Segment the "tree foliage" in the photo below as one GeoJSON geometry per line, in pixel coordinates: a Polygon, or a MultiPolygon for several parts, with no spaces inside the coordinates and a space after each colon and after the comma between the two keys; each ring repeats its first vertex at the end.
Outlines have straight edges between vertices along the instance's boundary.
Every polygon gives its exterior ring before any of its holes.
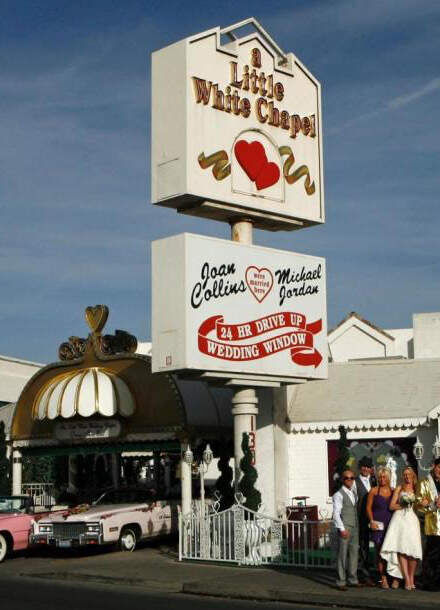
{"type": "Polygon", "coordinates": [[[57,477],[57,469],[56,464],[57,458],[54,456],[36,456],[28,455],[30,456],[23,455],[23,483],[49,483],[54,484],[57,477]]]}
{"type": "Polygon", "coordinates": [[[244,506],[249,509],[257,512],[261,504],[261,493],[254,487],[258,476],[257,472],[252,463],[253,461],[253,454],[249,447],[249,435],[243,432],[243,436],[241,446],[244,455],[240,462],[240,467],[243,473],[238,486],[239,491],[243,494],[246,499],[244,506]]]}
{"type": "Polygon", "coordinates": [[[350,458],[350,453],[348,449],[347,433],[346,428],[341,424],[338,429],[340,437],[338,440],[338,455],[337,459],[335,463],[335,479],[336,487],[340,487],[342,480],[341,476],[344,471],[348,468],[348,462],[350,458]]]}

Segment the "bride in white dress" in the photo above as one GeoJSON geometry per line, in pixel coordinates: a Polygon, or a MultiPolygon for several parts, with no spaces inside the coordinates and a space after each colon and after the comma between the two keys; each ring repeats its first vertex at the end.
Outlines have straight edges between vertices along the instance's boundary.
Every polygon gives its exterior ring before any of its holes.
{"type": "Polygon", "coordinates": [[[403,482],[395,490],[390,505],[390,510],[395,511],[388,528],[381,550],[381,556],[387,563],[387,570],[390,575],[395,578],[405,579],[405,586],[407,590],[415,589],[414,578],[418,560],[422,560],[422,551],[420,526],[418,518],[413,508],[413,502],[415,498],[415,490],[417,478],[413,468],[407,467],[402,474],[403,482]]]}

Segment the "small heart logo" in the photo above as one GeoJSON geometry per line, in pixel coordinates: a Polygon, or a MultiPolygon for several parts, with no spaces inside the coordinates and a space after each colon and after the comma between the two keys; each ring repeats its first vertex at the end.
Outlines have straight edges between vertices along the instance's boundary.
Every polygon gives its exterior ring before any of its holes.
{"type": "Polygon", "coordinates": [[[95,306],[90,306],[86,308],[85,313],[86,320],[90,328],[94,332],[100,332],[104,327],[107,320],[109,313],[109,308],[105,305],[97,305],[95,306]]]}
{"type": "Polygon", "coordinates": [[[258,175],[255,182],[258,190],[261,190],[273,185],[278,181],[280,176],[280,172],[279,168],[276,164],[272,162],[268,162],[261,170],[258,175]]]}
{"type": "Polygon", "coordinates": [[[255,181],[260,171],[267,163],[267,157],[263,146],[260,142],[256,141],[249,143],[244,140],[239,140],[234,147],[236,157],[240,165],[251,180],[255,181]]]}
{"type": "Polygon", "coordinates": [[[245,140],[240,140],[235,144],[234,151],[238,162],[251,181],[255,182],[258,190],[261,190],[270,187],[278,181],[280,176],[280,171],[276,163],[268,162],[266,153],[263,145],[258,141],[253,141],[250,143],[245,140]]]}
{"type": "Polygon", "coordinates": [[[258,268],[254,266],[249,266],[246,271],[245,277],[247,286],[252,294],[260,304],[271,291],[273,284],[273,276],[270,270],[266,268],[258,268]]]}

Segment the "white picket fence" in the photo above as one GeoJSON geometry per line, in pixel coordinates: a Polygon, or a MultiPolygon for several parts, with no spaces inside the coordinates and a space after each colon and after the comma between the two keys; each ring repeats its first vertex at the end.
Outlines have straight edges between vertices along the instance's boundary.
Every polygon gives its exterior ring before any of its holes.
{"type": "Polygon", "coordinates": [[[49,508],[55,504],[55,500],[53,496],[54,490],[54,485],[47,483],[23,483],[21,489],[21,494],[32,497],[36,508],[49,508]]]}
{"type": "Polygon", "coordinates": [[[291,566],[305,568],[332,568],[335,563],[335,539],[331,520],[309,521],[311,520],[295,521],[278,519],[252,511],[237,503],[225,511],[217,512],[215,505],[205,508],[194,508],[188,516],[179,515],[179,560],[196,560],[235,563],[239,565],[268,565],[291,566]]]}

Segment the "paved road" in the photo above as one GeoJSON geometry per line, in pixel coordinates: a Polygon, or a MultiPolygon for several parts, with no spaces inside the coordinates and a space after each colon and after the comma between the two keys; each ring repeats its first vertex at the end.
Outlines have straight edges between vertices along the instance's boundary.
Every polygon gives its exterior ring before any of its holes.
{"type": "MultiPolygon", "coordinates": [[[[7,610],[119,610],[144,610],[149,607],[155,610],[218,610],[222,609],[235,610],[293,610],[312,610],[310,606],[303,606],[273,602],[242,601],[176,594],[160,593],[151,593],[147,591],[112,585],[108,586],[92,584],[50,582],[37,578],[13,577],[0,575],[0,608],[7,610]]],[[[329,610],[331,609],[320,606],[320,610],[329,610]]]]}
{"type": "Polygon", "coordinates": [[[0,565],[0,610],[108,610],[130,610],[145,609],[148,602],[152,610],[188,609],[193,610],[224,608],[231,610],[267,608],[268,609],[307,608],[314,604],[322,608],[337,606],[375,610],[429,610],[440,607],[440,595],[421,591],[409,594],[404,590],[388,592],[367,588],[342,593],[334,589],[334,572],[328,571],[251,567],[242,567],[213,563],[179,562],[172,547],[158,544],[140,549],[134,553],[109,552],[105,549],[74,551],[45,550],[39,549],[16,555],[0,565]]]}

